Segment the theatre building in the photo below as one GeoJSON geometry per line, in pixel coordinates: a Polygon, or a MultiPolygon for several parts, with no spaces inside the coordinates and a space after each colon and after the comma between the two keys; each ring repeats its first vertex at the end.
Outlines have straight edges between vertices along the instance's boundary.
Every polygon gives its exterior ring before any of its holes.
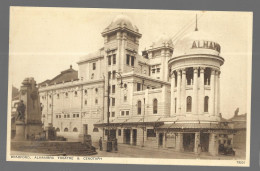
{"type": "Polygon", "coordinates": [[[66,137],[70,141],[81,141],[84,134],[90,134],[93,141],[97,141],[101,136],[106,141],[109,135],[110,139],[117,138],[119,143],[157,148],[170,148],[177,151],[184,151],[197,152],[199,143],[203,151],[208,152],[212,155],[217,155],[220,139],[233,137],[233,130],[229,124],[220,121],[220,73],[221,67],[224,63],[224,59],[220,56],[221,46],[210,36],[197,29],[180,38],[174,45],[171,39],[166,36],[161,36],[139,55],[139,40],[143,36],[127,16],[121,15],[115,18],[101,34],[104,40],[104,45],[97,51],[81,58],[78,63],[79,71],[76,71],[71,67],[54,78],[39,84],[39,88],[43,110],[42,113],[45,130],[49,127],[54,127],[58,135],[66,137]]]}

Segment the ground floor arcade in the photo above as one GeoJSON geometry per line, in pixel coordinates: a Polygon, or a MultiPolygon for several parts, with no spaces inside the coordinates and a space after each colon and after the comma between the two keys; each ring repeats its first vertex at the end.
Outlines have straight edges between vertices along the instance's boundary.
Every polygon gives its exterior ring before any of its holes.
{"type": "Polygon", "coordinates": [[[219,149],[220,144],[227,146],[228,145],[232,146],[233,142],[233,135],[234,131],[230,127],[217,124],[180,124],[148,123],[137,124],[131,124],[110,125],[108,128],[107,125],[103,127],[103,140],[107,141],[108,135],[112,140],[116,138],[118,143],[127,144],[135,146],[142,146],[155,148],[170,149],[180,152],[191,152],[195,153],[202,152],[206,152],[213,156],[218,155],[219,149]]]}

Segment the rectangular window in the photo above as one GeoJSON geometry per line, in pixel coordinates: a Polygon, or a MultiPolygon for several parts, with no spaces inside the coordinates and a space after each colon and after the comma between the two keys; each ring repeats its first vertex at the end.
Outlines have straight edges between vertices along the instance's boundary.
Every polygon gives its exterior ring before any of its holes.
{"type": "Polygon", "coordinates": [[[115,112],[112,112],[112,117],[115,117],[115,112]]]}
{"type": "Polygon", "coordinates": [[[156,133],[155,133],[154,129],[147,129],[147,137],[156,137],[156,133]]]}
{"type": "Polygon", "coordinates": [[[112,85],[112,93],[115,93],[115,85],[112,85]]]}
{"type": "Polygon", "coordinates": [[[157,72],[159,73],[160,72],[160,68],[157,68],[157,72]]]}
{"type": "Polygon", "coordinates": [[[66,118],[66,115],[64,115],[64,118],[66,118]]]}
{"type": "Polygon", "coordinates": [[[73,114],[73,118],[77,117],[75,116],[77,115],[73,114]]]}
{"type": "Polygon", "coordinates": [[[116,77],[116,71],[113,71],[112,75],[112,79],[115,79],[116,77]]]}
{"type": "Polygon", "coordinates": [[[111,56],[108,56],[108,65],[111,65],[111,56]]]}
{"type": "Polygon", "coordinates": [[[93,70],[96,70],[96,63],[93,63],[93,70]]]}
{"type": "Polygon", "coordinates": [[[79,118],[79,114],[77,114],[77,118],[79,118]]]}
{"type": "Polygon", "coordinates": [[[155,73],[155,69],[152,69],[152,73],[154,74],[155,73]]]}
{"type": "Polygon", "coordinates": [[[112,106],[115,106],[115,98],[112,98],[112,106]]]}
{"type": "Polygon", "coordinates": [[[130,55],[126,55],[126,64],[129,65],[130,65],[130,55]]]}
{"type": "Polygon", "coordinates": [[[58,118],[58,115],[56,115],[56,118],[58,118]]]}
{"type": "Polygon", "coordinates": [[[111,79],[111,71],[109,71],[108,74],[108,79],[111,79]]]}
{"type": "Polygon", "coordinates": [[[129,116],[129,111],[126,111],[126,116],[129,116]]]}
{"type": "Polygon", "coordinates": [[[70,118],[70,115],[68,113],[67,118],[70,118]]]}
{"type": "Polygon", "coordinates": [[[118,136],[121,136],[121,129],[119,129],[118,132],[118,136]]]}
{"type": "Polygon", "coordinates": [[[121,116],[124,116],[125,115],[125,111],[121,111],[121,116]]]}
{"type": "Polygon", "coordinates": [[[124,95],[124,102],[127,102],[127,97],[128,96],[124,95]]]}
{"type": "Polygon", "coordinates": [[[137,91],[141,91],[141,83],[137,83],[137,91]]]}
{"type": "Polygon", "coordinates": [[[131,66],[134,66],[134,60],[135,60],[133,55],[132,57],[131,55],[131,66]]]}
{"type": "Polygon", "coordinates": [[[114,53],[113,58],[113,64],[116,64],[116,55],[114,53]]]}

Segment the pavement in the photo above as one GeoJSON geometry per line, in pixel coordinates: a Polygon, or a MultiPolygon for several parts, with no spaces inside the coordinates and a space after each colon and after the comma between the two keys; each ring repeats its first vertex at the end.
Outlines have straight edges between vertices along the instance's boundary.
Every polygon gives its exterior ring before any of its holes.
{"type": "Polygon", "coordinates": [[[176,159],[204,159],[225,160],[230,160],[245,159],[245,157],[239,156],[238,155],[234,156],[224,156],[226,155],[211,156],[209,153],[203,152],[199,156],[196,154],[192,152],[177,152],[172,149],[154,148],[147,147],[135,146],[123,144],[118,144],[118,151],[107,152],[105,151],[100,151],[96,145],[95,146],[97,149],[97,154],[92,156],[103,157],[117,157],[138,158],[155,158],[176,159]]]}

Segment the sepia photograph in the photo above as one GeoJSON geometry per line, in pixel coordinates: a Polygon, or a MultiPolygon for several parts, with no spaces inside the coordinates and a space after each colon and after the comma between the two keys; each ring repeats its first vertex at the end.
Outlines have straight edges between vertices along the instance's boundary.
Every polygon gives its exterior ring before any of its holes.
{"type": "Polygon", "coordinates": [[[181,165],[224,166],[250,167],[250,145],[252,46],[253,12],[221,11],[155,10],[123,9],[36,7],[24,7],[12,6],[10,11],[8,92],[7,135],[7,161],[40,162],[110,163],[118,164],[181,165]]]}

